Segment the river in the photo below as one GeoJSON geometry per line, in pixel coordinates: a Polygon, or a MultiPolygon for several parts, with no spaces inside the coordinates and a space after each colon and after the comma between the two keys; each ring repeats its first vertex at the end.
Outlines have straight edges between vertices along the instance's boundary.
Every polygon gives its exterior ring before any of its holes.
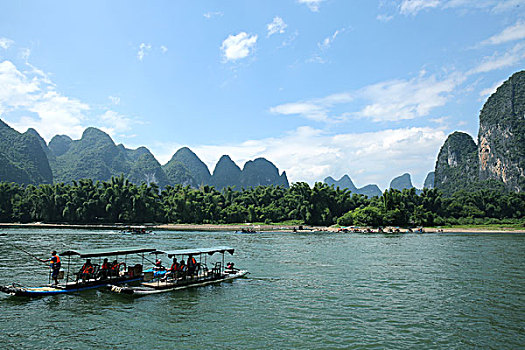
{"type": "Polygon", "coordinates": [[[478,348],[511,349],[522,348],[525,343],[525,234],[476,234],[464,233],[379,235],[319,233],[315,234],[271,233],[265,234],[236,234],[232,232],[157,232],[153,235],[125,235],[110,231],[27,229],[7,229],[0,238],[0,284],[19,282],[25,285],[39,285],[48,282],[47,268],[5,243],[17,245],[41,257],[48,257],[50,250],[54,249],[140,246],[175,249],[227,245],[236,248],[234,256],[225,259],[235,261],[236,266],[250,271],[248,278],[218,285],[138,298],[111,294],[101,290],[31,299],[0,295],[0,343],[4,349],[47,348],[80,349],[104,348],[119,349],[369,349],[459,349],[478,348]]]}

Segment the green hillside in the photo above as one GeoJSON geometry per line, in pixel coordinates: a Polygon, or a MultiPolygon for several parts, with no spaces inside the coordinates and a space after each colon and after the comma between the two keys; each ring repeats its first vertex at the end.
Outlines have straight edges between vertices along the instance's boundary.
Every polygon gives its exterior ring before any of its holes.
{"type": "Polygon", "coordinates": [[[29,184],[52,183],[53,177],[52,172],[47,157],[41,144],[40,137],[34,130],[30,130],[22,134],[10,127],[0,119],[0,163],[2,170],[0,170],[0,181],[5,181],[29,184]]]}

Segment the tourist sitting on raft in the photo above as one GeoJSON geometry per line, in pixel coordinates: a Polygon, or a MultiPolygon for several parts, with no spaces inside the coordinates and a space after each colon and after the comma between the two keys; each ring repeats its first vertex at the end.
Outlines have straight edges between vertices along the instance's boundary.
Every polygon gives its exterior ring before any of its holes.
{"type": "Polygon", "coordinates": [[[160,279],[165,282],[168,278],[175,279],[178,277],[179,273],[179,268],[180,266],[177,260],[178,259],[174,257],[173,260],[173,262],[170,268],[168,269],[166,274],[165,274],[164,278],[160,279]]]}
{"type": "Polygon", "coordinates": [[[153,269],[156,271],[165,271],[166,269],[162,264],[162,263],[161,259],[157,259],[155,263],[154,264],[154,265],[153,269]]]}
{"type": "Polygon", "coordinates": [[[234,267],[234,263],[232,262],[228,262],[226,265],[226,272],[231,272],[229,273],[238,271],[240,270],[234,267]]]}
{"type": "Polygon", "coordinates": [[[106,258],[103,260],[103,264],[102,264],[98,273],[98,277],[101,279],[106,279],[111,273],[111,267],[112,267],[108,260],[108,258],[106,258]]]}
{"type": "Polygon", "coordinates": [[[94,267],[90,259],[87,259],[86,261],[81,268],[78,274],[82,281],[83,282],[91,278],[94,272],[94,267]]]}
{"type": "Polygon", "coordinates": [[[120,274],[120,267],[123,266],[124,266],[125,268],[126,264],[125,262],[119,263],[117,262],[119,261],[115,260],[110,264],[110,275],[118,277],[120,274]]]}
{"type": "Polygon", "coordinates": [[[198,269],[198,265],[195,258],[191,255],[188,256],[187,267],[187,275],[189,276],[193,276],[198,269]]]}
{"type": "Polygon", "coordinates": [[[180,277],[185,278],[187,274],[187,266],[184,260],[181,260],[179,267],[178,274],[180,277]]]}

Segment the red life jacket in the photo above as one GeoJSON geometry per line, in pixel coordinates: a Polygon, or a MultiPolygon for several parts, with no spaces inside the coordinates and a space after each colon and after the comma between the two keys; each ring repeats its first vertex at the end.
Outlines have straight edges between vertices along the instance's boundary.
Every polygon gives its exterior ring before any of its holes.
{"type": "Polygon", "coordinates": [[[57,255],[53,255],[52,258],[54,257],[56,258],[56,262],[54,263],[59,264],[61,263],[60,257],[57,255]]]}

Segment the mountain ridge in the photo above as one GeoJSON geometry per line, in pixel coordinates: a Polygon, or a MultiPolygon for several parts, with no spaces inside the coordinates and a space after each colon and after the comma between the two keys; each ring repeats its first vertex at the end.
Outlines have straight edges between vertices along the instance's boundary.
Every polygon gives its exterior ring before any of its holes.
{"type": "Polygon", "coordinates": [[[109,181],[111,177],[123,175],[133,183],[156,183],[162,188],[179,184],[196,188],[206,185],[217,186],[218,190],[230,186],[238,189],[263,185],[271,185],[289,187],[286,172],[279,173],[277,167],[269,160],[261,158],[246,162],[242,171],[226,154],[219,159],[213,176],[204,162],[188,147],[181,147],[166,164],[161,165],[149,149],[143,146],[133,149],[128,149],[122,144],[116,144],[109,134],[97,128],[87,127],[77,141],[65,135],[55,135],[48,145],[35,129],[30,128],[24,133],[19,133],[0,119],[0,167],[0,180],[25,184],[35,184],[59,182],[67,183],[86,178],[96,181],[109,181]],[[232,174],[230,169],[236,169],[237,174],[232,174]]]}

